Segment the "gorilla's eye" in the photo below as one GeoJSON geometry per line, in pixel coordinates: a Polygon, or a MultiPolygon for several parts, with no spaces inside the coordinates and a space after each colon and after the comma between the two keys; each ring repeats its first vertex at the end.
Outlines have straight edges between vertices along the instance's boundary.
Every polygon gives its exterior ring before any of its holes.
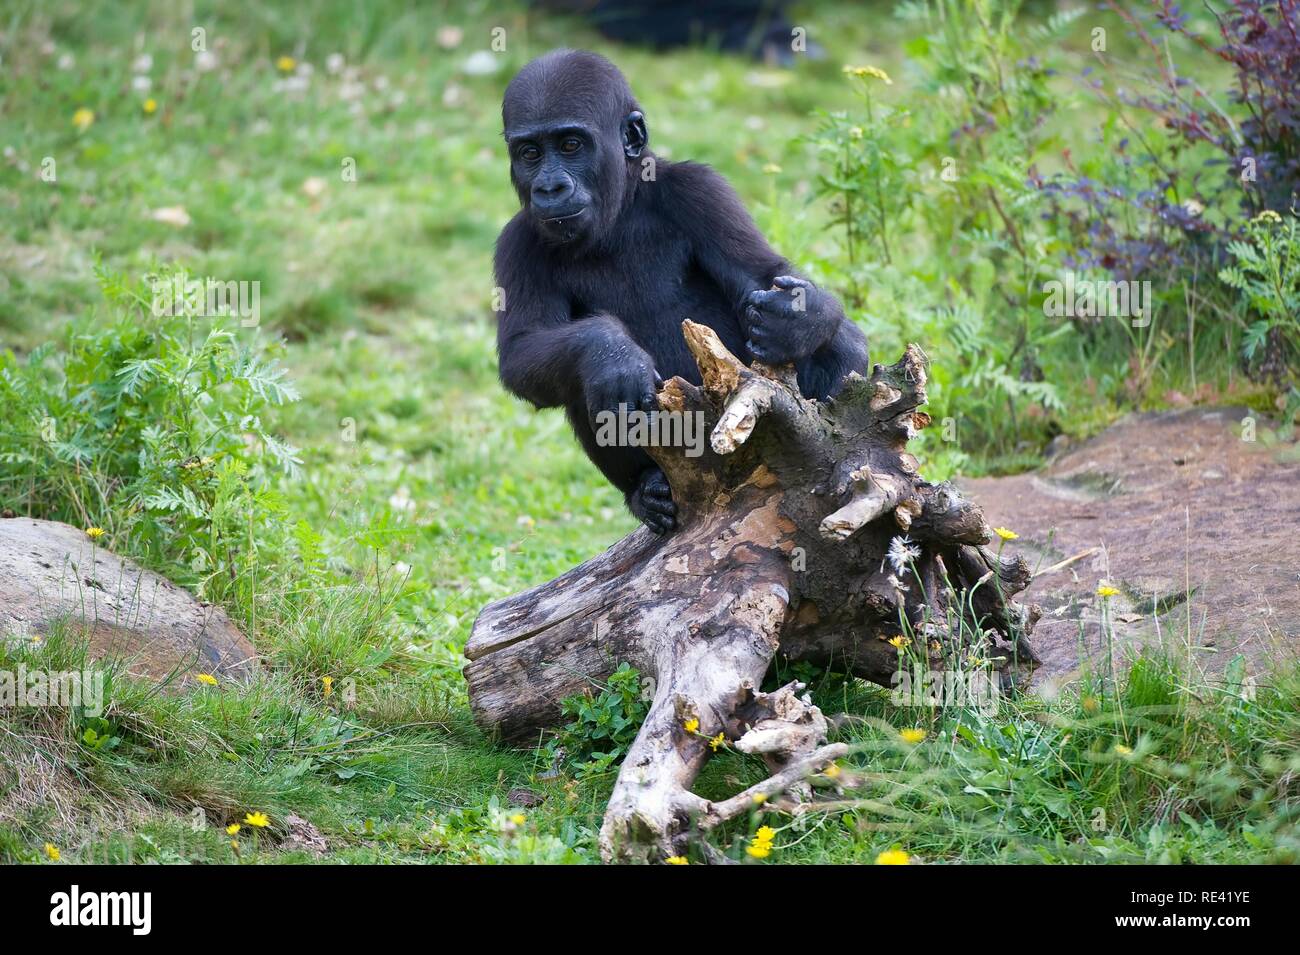
{"type": "Polygon", "coordinates": [[[518,154],[521,159],[528,162],[533,162],[540,158],[541,152],[539,148],[534,145],[529,144],[524,146],[520,149],[518,154]]]}
{"type": "Polygon", "coordinates": [[[575,153],[581,148],[582,144],[580,140],[573,137],[568,137],[560,145],[561,152],[565,154],[571,154],[575,153]]]}

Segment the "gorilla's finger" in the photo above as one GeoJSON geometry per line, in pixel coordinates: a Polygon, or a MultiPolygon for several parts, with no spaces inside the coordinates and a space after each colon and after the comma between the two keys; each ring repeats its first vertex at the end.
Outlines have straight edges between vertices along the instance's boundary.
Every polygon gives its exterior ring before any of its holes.
{"type": "Polygon", "coordinates": [[[669,533],[675,525],[674,519],[670,516],[648,511],[642,511],[638,516],[642,523],[655,534],[662,535],[669,533]]]}
{"type": "Polygon", "coordinates": [[[748,293],[746,300],[750,305],[756,307],[765,305],[778,299],[784,294],[781,290],[770,290],[755,290],[748,293]]]}
{"type": "Polygon", "coordinates": [[[671,518],[675,516],[677,509],[675,504],[671,500],[655,497],[643,497],[642,502],[645,510],[653,516],[656,515],[671,518]]]}
{"type": "Polygon", "coordinates": [[[665,383],[663,378],[657,369],[652,369],[652,374],[654,385],[654,389],[656,392],[661,391],[665,383]]]}
{"type": "Polygon", "coordinates": [[[785,275],[775,277],[773,281],[774,285],[783,290],[788,290],[797,287],[808,289],[814,288],[812,283],[796,276],[785,275]]]}
{"type": "Polygon", "coordinates": [[[676,512],[676,506],[670,494],[666,493],[653,493],[647,492],[642,495],[642,503],[646,507],[670,514],[676,512]]]}
{"type": "Polygon", "coordinates": [[[639,410],[648,414],[653,412],[659,410],[659,406],[658,399],[654,391],[647,391],[640,399],[637,406],[639,410]]]}
{"type": "Polygon", "coordinates": [[[655,469],[652,473],[646,476],[641,486],[642,492],[654,494],[663,496],[671,494],[670,486],[663,472],[655,469]]]}

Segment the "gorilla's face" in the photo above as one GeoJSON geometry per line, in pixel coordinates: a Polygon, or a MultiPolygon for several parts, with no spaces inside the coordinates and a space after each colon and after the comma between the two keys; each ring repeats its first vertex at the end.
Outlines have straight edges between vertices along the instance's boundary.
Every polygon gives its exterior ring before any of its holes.
{"type": "Polygon", "coordinates": [[[553,122],[507,131],[511,160],[511,175],[524,206],[541,235],[554,243],[568,243],[590,234],[602,226],[610,200],[622,198],[610,193],[619,189],[621,179],[611,161],[622,156],[611,157],[598,131],[587,125],[575,122],[553,122]]]}
{"type": "Polygon", "coordinates": [[[593,243],[610,234],[633,190],[639,160],[648,138],[644,119],[622,75],[612,64],[595,54],[563,50],[544,56],[524,67],[508,86],[503,103],[504,132],[510,155],[511,178],[533,226],[547,242],[558,245],[593,243]]]}

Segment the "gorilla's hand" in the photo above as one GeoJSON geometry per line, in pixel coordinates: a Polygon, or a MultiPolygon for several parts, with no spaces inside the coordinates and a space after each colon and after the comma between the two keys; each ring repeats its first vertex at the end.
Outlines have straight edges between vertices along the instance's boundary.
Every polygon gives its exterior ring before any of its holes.
{"type": "Polygon", "coordinates": [[[618,414],[620,405],[626,405],[626,411],[653,412],[659,409],[656,393],[662,382],[648,353],[629,341],[626,347],[613,356],[605,354],[594,356],[590,363],[594,367],[584,370],[583,377],[584,396],[589,417],[593,429],[599,429],[598,414],[606,411],[618,414]]]}
{"type": "Polygon", "coordinates": [[[662,470],[657,467],[649,467],[641,474],[638,485],[627,497],[627,504],[632,513],[652,531],[657,534],[666,535],[675,529],[676,506],[672,499],[670,487],[662,470]]]}
{"type": "Polygon", "coordinates": [[[774,288],[769,290],[756,290],[746,295],[744,307],[747,347],[753,356],[765,364],[778,365],[798,362],[815,352],[833,337],[843,316],[833,299],[807,281],[793,276],[778,276],[773,280],[774,288]]]}

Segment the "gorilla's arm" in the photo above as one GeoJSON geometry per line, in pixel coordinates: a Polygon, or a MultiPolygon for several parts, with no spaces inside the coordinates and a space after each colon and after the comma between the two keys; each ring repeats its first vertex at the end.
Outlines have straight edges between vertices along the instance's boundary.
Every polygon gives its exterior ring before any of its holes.
{"type": "Polygon", "coordinates": [[[656,375],[650,356],[632,340],[620,319],[604,313],[574,318],[570,304],[547,276],[536,274],[546,262],[523,224],[515,219],[500,236],[496,253],[496,276],[504,296],[497,337],[500,378],[510,391],[539,407],[584,408],[592,424],[599,411],[616,410],[620,402],[641,409],[655,408],[656,375]]]}
{"type": "Polygon", "coordinates": [[[632,340],[621,320],[605,313],[574,318],[568,301],[540,271],[546,262],[523,224],[513,220],[503,232],[496,250],[496,276],[505,298],[498,326],[499,374],[504,385],[513,393],[540,408],[564,406],[576,433],[592,461],[624,495],[633,514],[659,534],[673,530],[676,511],[666,479],[642,449],[621,447],[602,447],[596,443],[596,416],[602,411],[617,411],[620,403],[645,411],[656,410],[659,379],[649,355],[632,340]]]}
{"type": "Polygon", "coordinates": [[[670,166],[672,188],[662,193],[673,206],[668,212],[690,237],[696,261],[725,292],[746,330],[751,356],[770,364],[796,363],[803,394],[824,399],[838,391],[841,381],[850,371],[867,372],[869,360],[865,335],[845,317],[837,298],[797,275],[786,259],[771,248],[726,180],[707,166],[679,162],[670,166]]]}

